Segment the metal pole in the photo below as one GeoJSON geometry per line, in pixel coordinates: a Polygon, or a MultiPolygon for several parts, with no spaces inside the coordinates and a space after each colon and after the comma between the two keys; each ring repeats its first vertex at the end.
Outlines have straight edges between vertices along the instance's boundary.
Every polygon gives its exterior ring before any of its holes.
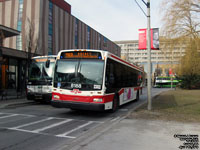
{"type": "Polygon", "coordinates": [[[151,86],[152,82],[151,79],[152,81],[151,76],[152,76],[151,73],[151,34],[150,19],[150,0],[147,0],[147,48],[148,58],[148,62],[147,66],[148,64],[147,81],[147,92],[148,96],[147,94],[148,100],[148,110],[151,110],[152,108],[151,92],[151,86]]]}

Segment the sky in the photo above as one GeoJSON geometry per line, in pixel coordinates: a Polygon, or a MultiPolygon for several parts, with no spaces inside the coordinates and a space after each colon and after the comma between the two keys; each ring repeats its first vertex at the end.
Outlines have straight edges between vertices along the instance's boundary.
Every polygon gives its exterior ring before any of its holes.
{"type": "MultiPolygon", "coordinates": [[[[140,9],[134,0],[64,0],[71,5],[71,9],[72,15],[79,19],[112,41],[129,40],[138,40],[138,29],[147,28],[147,18],[140,9]]],[[[161,21],[160,8],[162,0],[150,0],[151,8],[151,28],[161,28],[162,26],[161,21]]],[[[142,0],[136,0],[143,8],[146,13],[147,8],[142,2],[142,0]]],[[[146,1],[148,0],[143,0],[146,1]]]]}

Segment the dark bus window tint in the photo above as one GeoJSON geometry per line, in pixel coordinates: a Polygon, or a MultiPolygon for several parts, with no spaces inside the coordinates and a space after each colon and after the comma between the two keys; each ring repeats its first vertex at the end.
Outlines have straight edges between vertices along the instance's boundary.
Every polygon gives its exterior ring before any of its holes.
{"type": "Polygon", "coordinates": [[[134,69],[130,67],[117,62],[110,59],[107,60],[106,73],[106,85],[109,85],[109,87],[118,88],[127,87],[131,87],[136,86],[140,83],[138,83],[138,79],[139,71],[135,70],[134,69]],[[113,82],[114,80],[114,84],[113,82]]]}

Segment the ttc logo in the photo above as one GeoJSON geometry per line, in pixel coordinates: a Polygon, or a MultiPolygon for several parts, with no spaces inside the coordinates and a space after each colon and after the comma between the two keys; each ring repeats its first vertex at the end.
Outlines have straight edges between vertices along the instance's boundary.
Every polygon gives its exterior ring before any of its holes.
{"type": "Polygon", "coordinates": [[[78,90],[80,89],[74,89],[70,92],[76,94],[78,93],[80,93],[82,92],[78,90]]]}

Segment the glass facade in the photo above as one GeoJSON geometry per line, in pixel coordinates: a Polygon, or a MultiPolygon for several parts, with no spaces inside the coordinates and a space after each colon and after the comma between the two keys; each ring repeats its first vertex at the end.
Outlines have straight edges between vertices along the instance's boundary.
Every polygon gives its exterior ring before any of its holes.
{"type": "Polygon", "coordinates": [[[49,9],[48,24],[48,55],[52,55],[53,53],[53,37],[52,39],[53,33],[53,4],[50,0],[49,3],[49,9]]]}
{"type": "Polygon", "coordinates": [[[78,29],[79,21],[80,20],[76,19],[75,26],[75,48],[78,48],[78,29]]]}
{"type": "Polygon", "coordinates": [[[4,63],[1,65],[0,72],[0,89],[21,90],[19,89],[24,90],[26,89],[26,83],[25,85],[26,79],[25,80],[26,72],[26,61],[24,60],[17,60],[19,59],[5,57],[4,59],[4,63]]]}
{"type": "Polygon", "coordinates": [[[107,42],[108,40],[105,36],[103,41],[104,49],[107,50],[107,42]]]}
{"type": "Polygon", "coordinates": [[[91,29],[88,25],[87,30],[87,48],[90,49],[91,45],[90,40],[91,36],[90,38],[91,34],[90,36],[91,29]]]}
{"type": "Polygon", "coordinates": [[[98,41],[98,48],[101,49],[102,49],[101,44],[101,34],[99,34],[98,41]]]}
{"type": "MultiPolygon", "coordinates": [[[[19,4],[18,15],[17,30],[20,31],[22,31],[22,21],[23,7],[23,0],[19,0],[19,4]]],[[[21,50],[22,50],[22,35],[21,34],[17,36],[16,41],[16,49],[21,50]]]]}

